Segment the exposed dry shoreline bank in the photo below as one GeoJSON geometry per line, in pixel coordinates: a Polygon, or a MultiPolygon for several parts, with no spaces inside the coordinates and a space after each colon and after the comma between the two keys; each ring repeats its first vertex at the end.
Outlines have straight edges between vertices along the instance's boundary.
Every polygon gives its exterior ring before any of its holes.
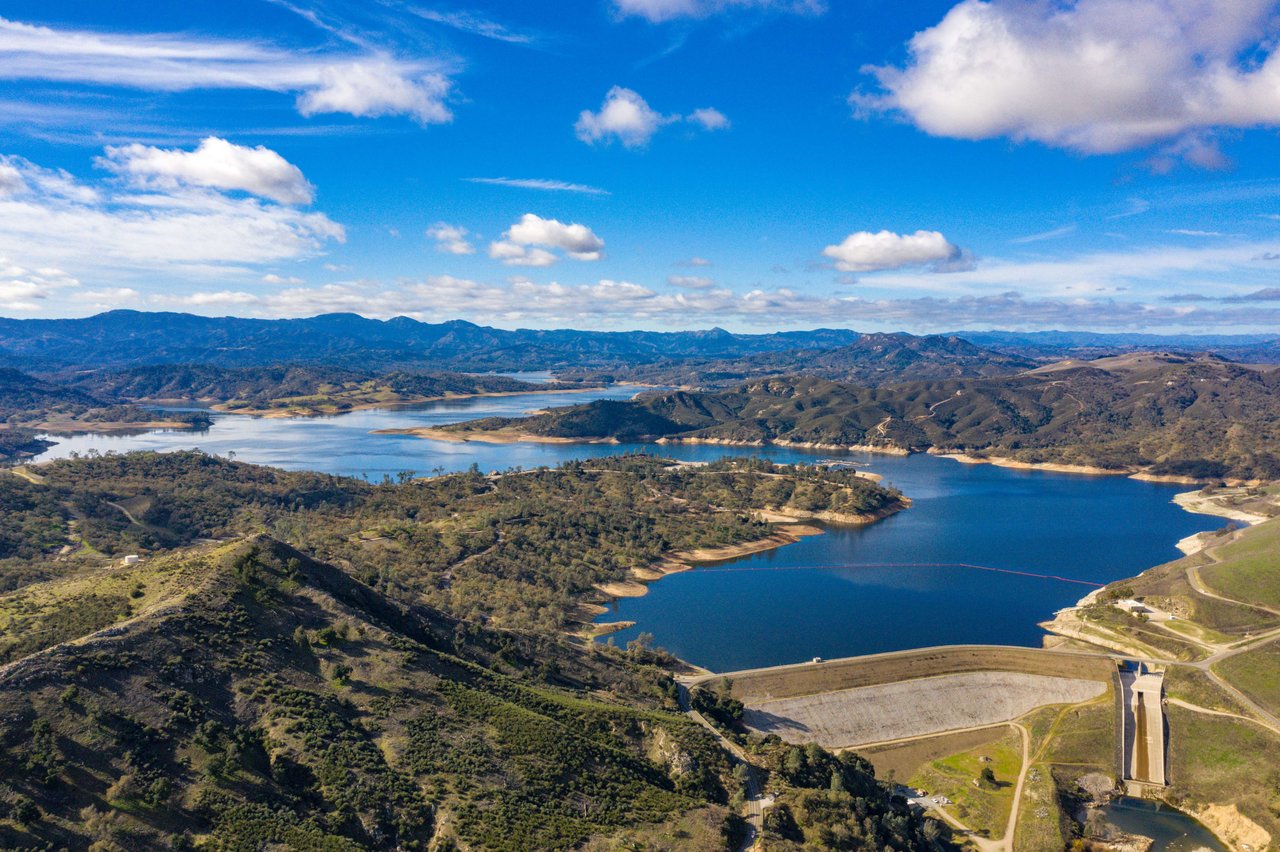
{"type": "Polygon", "coordinates": [[[88,434],[106,434],[124,432],[138,432],[162,430],[193,430],[197,428],[194,424],[182,421],[127,421],[111,422],[66,420],[68,421],[46,421],[27,427],[39,432],[57,435],[88,434]]]}
{"type": "MultiPolygon", "coordinates": [[[[892,515],[910,506],[910,500],[904,498],[874,513],[860,514],[790,510],[757,510],[755,514],[763,520],[777,524],[775,532],[763,538],[732,545],[699,548],[671,553],[658,562],[646,567],[630,569],[628,579],[599,584],[594,587],[609,601],[646,595],[649,585],[671,574],[692,570],[699,564],[717,563],[763,552],[794,543],[805,537],[826,534],[822,527],[796,522],[800,520],[818,520],[828,524],[860,525],[872,523],[892,515]]],[[[601,603],[587,602],[580,606],[581,629],[576,633],[587,638],[595,638],[632,627],[636,623],[629,621],[597,623],[593,619],[608,611],[608,607],[601,603]]]]}
{"type": "MultiPolygon", "coordinates": [[[[988,464],[1009,469],[1038,471],[1091,476],[1126,476],[1134,480],[1165,484],[1204,485],[1221,482],[1229,486],[1254,486],[1264,484],[1259,480],[1209,479],[1172,475],[1153,474],[1140,467],[1108,468],[1099,466],[1049,462],[1029,462],[1002,456],[989,456],[938,450],[930,447],[925,453],[965,464],[988,464]]],[[[533,434],[516,427],[491,430],[432,427],[418,427],[406,429],[378,430],[373,434],[400,434],[455,443],[477,442],[495,444],[528,443],[557,444],[620,444],[620,440],[614,437],[564,437],[533,434]]],[[[694,437],[664,437],[642,442],[657,445],[712,445],[746,447],[782,447],[864,453],[906,457],[918,451],[895,446],[862,444],[844,444],[779,440],[746,440],[694,437]]]]}
{"type": "Polygon", "coordinates": [[[1031,470],[1093,476],[1125,476],[1134,480],[1165,484],[1206,485],[1221,482],[1229,486],[1256,486],[1265,483],[1261,480],[1202,478],[1172,475],[1157,475],[1138,467],[1106,468],[1098,466],[1047,462],[1028,462],[1003,456],[982,456],[965,453],[937,451],[930,449],[929,454],[966,464],[989,464],[1010,469],[1031,470]]]}
{"type": "Polygon", "coordinates": [[[1268,520],[1266,516],[1246,511],[1230,506],[1225,506],[1214,500],[1212,495],[1206,495],[1199,491],[1181,492],[1173,497],[1173,501],[1186,511],[1194,513],[1221,517],[1247,524],[1252,525],[1268,520]]]}
{"type": "MultiPolygon", "coordinates": [[[[526,443],[561,444],[617,444],[622,442],[614,437],[568,437],[537,435],[517,428],[508,428],[491,430],[471,429],[454,429],[439,427],[415,427],[417,428],[378,430],[372,434],[401,434],[456,443],[474,442],[495,444],[526,443]]],[[[642,442],[661,446],[678,444],[750,447],[765,447],[769,446],[869,453],[897,456],[911,455],[909,450],[895,447],[856,444],[852,445],[812,442],[719,439],[715,438],[678,438],[665,437],[642,442]]]]}
{"type": "Polygon", "coordinates": [[[415,427],[411,428],[374,430],[371,434],[389,434],[408,435],[421,438],[456,443],[464,443],[473,442],[495,444],[528,443],[559,444],[614,444],[621,443],[616,439],[595,439],[571,438],[535,435],[513,429],[491,430],[453,430],[440,427],[415,427]]]}

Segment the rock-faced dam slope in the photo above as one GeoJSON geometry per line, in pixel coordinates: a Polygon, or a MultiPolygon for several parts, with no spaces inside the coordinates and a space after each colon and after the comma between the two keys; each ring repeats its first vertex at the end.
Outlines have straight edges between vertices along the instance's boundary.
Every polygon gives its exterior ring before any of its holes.
{"type": "Polygon", "coordinates": [[[743,716],[746,725],[764,734],[774,733],[786,741],[799,744],[813,742],[828,748],[850,747],[997,724],[1015,719],[1042,705],[1079,703],[1101,695],[1107,688],[1103,681],[1056,677],[1024,673],[987,671],[944,675],[780,699],[748,705],[743,716]]]}

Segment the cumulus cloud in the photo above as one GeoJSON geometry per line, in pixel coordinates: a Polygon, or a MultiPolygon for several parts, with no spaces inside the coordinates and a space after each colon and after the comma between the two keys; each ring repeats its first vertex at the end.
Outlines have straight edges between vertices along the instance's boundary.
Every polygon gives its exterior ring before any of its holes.
{"type": "Polygon", "coordinates": [[[554,265],[559,259],[556,255],[544,249],[527,247],[505,240],[491,242],[489,249],[489,256],[510,266],[547,267],[554,265]]]}
{"type": "Polygon", "coordinates": [[[728,129],[731,123],[727,117],[717,109],[708,107],[695,110],[687,117],[687,121],[697,124],[710,131],[728,129]]]}
{"type": "Polygon", "coordinates": [[[468,239],[469,231],[465,228],[443,222],[437,222],[426,230],[426,236],[436,241],[438,251],[456,255],[470,255],[475,253],[475,248],[468,239]]]}
{"type": "Polygon", "coordinates": [[[22,158],[0,155],[0,167],[18,172],[22,189],[0,197],[0,252],[29,267],[64,267],[74,274],[99,276],[156,270],[205,277],[233,268],[317,256],[329,243],[345,241],[345,230],[322,213],[310,212],[253,197],[234,197],[217,190],[175,181],[161,185],[119,187],[114,181],[84,182],[64,171],[42,168],[22,158]]]}
{"type": "Polygon", "coordinates": [[[344,113],[359,117],[379,117],[389,115],[409,115],[424,124],[449,122],[453,116],[443,101],[450,88],[449,80],[440,74],[425,74],[415,77],[407,74],[401,65],[388,57],[373,57],[355,61],[326,65],[316,70],[316,84],[305,90],[297,99],[298,111],[305,116],[327,113],[344,113]]]}
{"type": "Polygon", "coordinates": [[[544,267],[555,263],[559,257],[547,249],[558,249],[574,260],[595,261],[603,256],[604,241],[585,225],[563,223],[555,219],[545,219],[529,212],[504,232],[501,239],[490,244],[489,253],[491,258],[500,260],[508,265],[544,267]]]}
{"type": "Polygon", "coordinates": [[[822,0],[614,0],[614,5],[619,15],[640,17],[656,23],[682,18],[703,18],[724,11],[756,9],[798,14],[818,15],[826,12],[826,3],[822,0]]]}
{"type": "Polygon", "coordinates": [[[151,91],[180,91],[218,89],[256,89],[293,94],[301,114],[342,113],[363,117],[406,115],[423,124],[447,122],[452,116],[444,101],[451,87],[445,64],[435,59],[400,59],[381,51],[365,50],[357,54],[316,51],[292,51],[259,42],[154,34],[126,34],[35,26],[0,18],[0,79],[76,83],[151,91]]]}
{"type": "Polygon", "coordinates": [[[662,126],[679,120],[677,116],[667,116],[656,111],[635,91],[614,85],[607,94],[598,112],[582,111],[574,127],[579,139],[590,144],[616,139],[629,148],[645,146],[662,126]]]}
{"type": "Polygon", "coordinates": [[[824,256],[834,259],[837,270],[854,273],[868,272],[928,264],[947,264],[963,259],[962,250],[951,244],[940,232],[919,230],[912,234],[901,235],[887,230],[877,232],[863,231],[852,233],[839,244],[827,246],[823,251],[824,256]]]}
{"type": "Polygon", "coordinates": [[[301,170],[276,152],[263,146],[249,147],[237,145],[216,137],[207,137],[194,150],[166,149],[138,144],[107,148],[98,163],[107,169],[127,177],[139,184],[170,188],[183,185],[243,191],[285,204],[310,204],[314,196],[314,188],[305,178],[301,170]]]}
{"type": "Polygon", "coordinates": [[[582,184],[551,179],[533,178],[525,178],[521,179],[502,177],[487,178],[483,177],[464,178],[467,182],[553,192],[566,192],[593,195],[611,195],[609,191],[598,187],[582,184]]]}
{"type": "Polygon", "coordinates": [[[908,43],[909,59],[903,67],[870,68],[883,90],[878,93],[855,92],[851,101],[861,110],[896,111],[929,134],[964,139],[1011,137],[1089,153],[1117,152],[1181,137],[1193,140],[1167,152],[1208,166],[1220,162],[1220,152],[1199,132],[1219,127],[1245,127],[1280,125],[1280,53],[1263,37],[1275,8],[1274,0],[1071,0],[1059,4],[1017,0],[961,0],[937,25],[916,34],[908,43]]]}
{"type": "Polygon", "coordinates": [[[715,282],[712,278],[703,276],[671,275],[667,280],[670,285],[684,289],[697,290],[702,290],[709,289],[715,286],[715,282]]]}
{"type": "Polygon", "coordinates": [[[294,286],[301,285],[305,283],[304,279],[296,276],[284,276],[274,273],[269,273],[262,276],[262,282],[271,285],[287,285],[294,286]]]}
{"type": "Polygon", "coordinates": [[[645,146],[659,130],[668,125],[686,122],[707,131],[729,129],[730,120],[717,109],[709,107],[697,109],[685,118],[677,114],[667,115],[654,110],[643,97],[633,90],[618,86],[610,89],[598,111],[582,110],[575,125],[575,133],[580,140],[589,144],[608,143],[616,140],[628,148],[640,148],[645,146]]]}

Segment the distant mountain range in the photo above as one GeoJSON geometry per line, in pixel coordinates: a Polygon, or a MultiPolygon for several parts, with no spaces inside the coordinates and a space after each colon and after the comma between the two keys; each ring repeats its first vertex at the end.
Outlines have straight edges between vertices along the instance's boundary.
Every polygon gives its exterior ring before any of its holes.
{"type": "Polygon", "coordinates": [[[403,316],[381,322],[352,314],[330,314],[310,318],[271,320],[203,317],[188,314],[113,311],[82,319],[26,320],[0,319],[0,364],[38,372],[175,363],[236,367],[288,363],[317,363],[366,369],[408,367],[472,370],[534,370],[641,363],[674,357],[728,357],[760,352],[807,348],[834,348],[859,340],[858,332],[832,329],[755,335],[735,334],[719,329],[684,332],[600,332],[569,330],[496,329],[458,320],[438,324],[424,323],[403,316]]]}
{"type": "Polygon", "coordinates": [[[1280,363],[1280,334],[1246,334],[1168,335],[1129,333],[1103,333],[1083,331],[1050,331],[1028,332],[993,331],[955,332],[974,344],[1010,354],[1039,359],[1059,359],[1065,356],[1088,359],[1129,352],[1158,351],[1174,351],[1186,354],[1211,352],[1233,360],[1254,363],[1280,363]]]}
{"type": "MultiPolygon", "coordinates": [[[[738,334],[719,329],[674,332],[499,329],[457,320],[435,324],[399,317],[383,321],[350,314],[330,314],[308,318],[267,320],[119,310],[79,319],[0,319],[0,365],[37,373],[178,363],[238,367],[280,364],[311,364],[381,370],[404,368],[471,371],[555,370],[616,370],[660,363],[652,378],[663,383],[690,384],[686,378],[724,372],[726,381],[791,371],[801,366],[822,377],[870,383],[890,374],[905,378],[942,378],[953,375],[980,375],[1017,370],[1027,361],[1107,355],[1142,349],[1164,349],[1190,353],[1212,351],[1238,361],[1280,362],[1280,342],[1275,335],[1160,336],[1077,332],[977,332],[921,337],[903,334],[864,334],[846,329],[820,329],[762,334],[738,334]],[[853,347],[827,357],[817,352],[853,347]]],[[[629,377],[641,382],[642,372],[629,377]]]]}

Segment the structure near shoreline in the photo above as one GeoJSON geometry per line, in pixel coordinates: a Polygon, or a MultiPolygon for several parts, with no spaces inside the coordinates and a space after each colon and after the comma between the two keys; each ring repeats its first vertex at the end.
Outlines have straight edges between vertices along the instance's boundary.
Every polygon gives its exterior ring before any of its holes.
{"type": "Polygon", "coordinates": [[[793,744],[815,742],[827,748],[854,747],[965,729],[986,727],[1019,718],[1039,706],[1080,703],[1103,694],[1106,684],[1095,680],[1056,677],[1025,673],[981,671],[942,675],[767,701],[745,707],[745,725],[764,734],[772,733],[793,744]]]}
{"type": "Polygon", "coordinates": [[[1141,795],[1149,786],[1162,788],[1167,785],[1166,764],[1167,741],[1163,708],[1163,673],[1148,671],[1141,662],[1123,665],[1119,675],[1120,687],[1119,693],[1123,766],[1122,776],[1130,793],[1141,795]]]}
{"type": "Polygon", "coordinates": [[[1041,705],[1078,703],[1103,694],[1114,676],[1115,663],[1099,655],[999,646],[947,646],[753,670],[700,678],[706,681],[727,676],[734,696],[745,703],[745,725],[794,743],[814,742],[829,748],[858,746],[1008,722],[1041,705]]]}

